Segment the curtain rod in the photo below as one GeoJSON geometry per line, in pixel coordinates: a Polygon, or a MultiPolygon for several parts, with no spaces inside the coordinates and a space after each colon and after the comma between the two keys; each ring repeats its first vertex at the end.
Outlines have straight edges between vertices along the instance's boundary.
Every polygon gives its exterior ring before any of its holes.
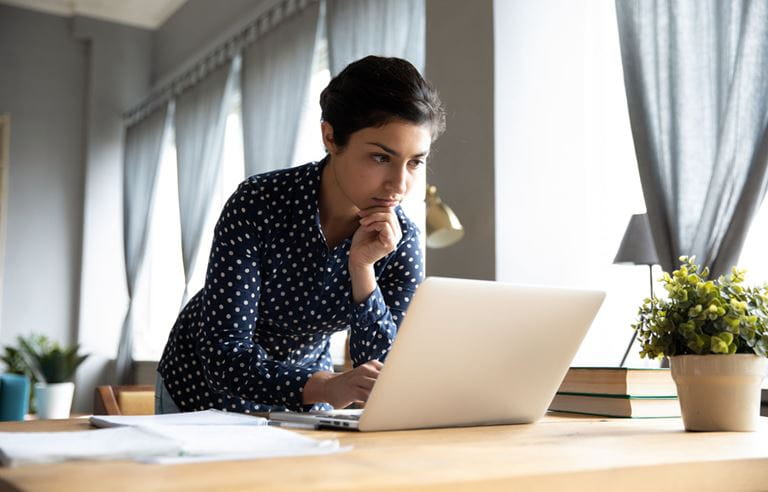
{"type": "Polygon", "coordinates": [[[246,47],[253,43],[277,26],[303,10],[309,5],[320,0],[283,0],[247,24],[237,32],[202,56],[189,68],[159,88],[151,92],[149,96],[140,103],[122,114],[128,127],[142,120],[161,106],[182,93],[199,82],[212,72],[231,60],[246,47]]]}

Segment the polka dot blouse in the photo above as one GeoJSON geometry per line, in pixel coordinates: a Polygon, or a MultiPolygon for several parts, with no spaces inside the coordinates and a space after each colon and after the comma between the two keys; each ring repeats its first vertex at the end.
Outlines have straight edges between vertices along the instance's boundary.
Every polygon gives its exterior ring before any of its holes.
{"type": "Polygon", "coordinates": [[[333,370],[329,349],[331,333],[349,328],[351,357],[355,367],[373,359],[384,360],[418,284],[423,280],[424,271],[417,229],[398,206],[395,210],[404,235],[395,250],[374,264],[378,288],[362,303],[353,302],[348,265],[351,237],[329,250],[320,227],[318,204],[321,172],[325,161],[249,177],[241,184],[225,205],[215,228],[204,288],[191,299],[181,312],[170,334],[158,370],[175,403],[183,412],[213,408],[239,412],[266,411],[282,409],[307,410],[312,407],[301,404],[303,387],[313,372],[333,370]]]}

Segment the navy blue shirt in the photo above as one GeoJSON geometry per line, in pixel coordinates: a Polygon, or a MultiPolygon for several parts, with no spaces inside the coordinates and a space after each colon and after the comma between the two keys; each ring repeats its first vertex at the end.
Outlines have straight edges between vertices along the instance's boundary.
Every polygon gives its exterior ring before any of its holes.
{"type": "Polygon", "coordinates": [[[158,370],[175,403],[183,412],[213,408],[238,412],[267,411],[280,409],[305,410],[310,408],[302,404],[303,387],[314,372],[331,370],[330,337],[336,331],[350,329],[350,354],[355,367],[373,359],[384,360],[415,291],[424,276],[423,258],[418,239],[419,231],[398,205],[396,212],[403,234],[396,250],[373,264],[378,286],[362,304],[353,301],[348,265],[351,237],[329,250],[320,226],[318,202],[323,161],[249,177],[241,184],[225,205],[215,229],[204,288],[191,299],[181,312],[169,336],[158,370]]]}

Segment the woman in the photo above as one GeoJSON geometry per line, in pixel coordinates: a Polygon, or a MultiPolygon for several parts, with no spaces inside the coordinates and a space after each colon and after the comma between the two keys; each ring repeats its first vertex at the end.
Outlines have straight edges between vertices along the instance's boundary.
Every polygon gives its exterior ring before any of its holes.
{"type": "Polygon", "coordinates": [[[430,145],[444,129],[444,112],[435,91],[409,62],[399,59],[370,56],[353,63],[332,80],[321,95],[322,120],[321,129],[327,156],[320,162],[253,176],[243,182],[225,205],[216,226],[204,288],[189,301],[175,322],[158,369],[158,413],[216,408],[233,411],[309,410],[313,405],[326,403],[336,408],[366,401],[424,270],[416,226],[404,215],[399,203],[425,171],[430,145]],[[354,370],[334,374],[329,349],[331,333],[350,328],[350,349],[354,370]]]}

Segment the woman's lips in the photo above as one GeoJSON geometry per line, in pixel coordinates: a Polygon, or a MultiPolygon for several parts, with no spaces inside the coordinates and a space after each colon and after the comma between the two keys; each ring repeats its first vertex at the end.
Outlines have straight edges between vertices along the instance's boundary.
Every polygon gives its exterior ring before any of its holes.
{"type": "Polygon", "coordinates": [[[388,207],[395,207],[399,204],[399,200],[388,200],[376,198],[373,198],[374,202],[379,206],[388,207]]]}

